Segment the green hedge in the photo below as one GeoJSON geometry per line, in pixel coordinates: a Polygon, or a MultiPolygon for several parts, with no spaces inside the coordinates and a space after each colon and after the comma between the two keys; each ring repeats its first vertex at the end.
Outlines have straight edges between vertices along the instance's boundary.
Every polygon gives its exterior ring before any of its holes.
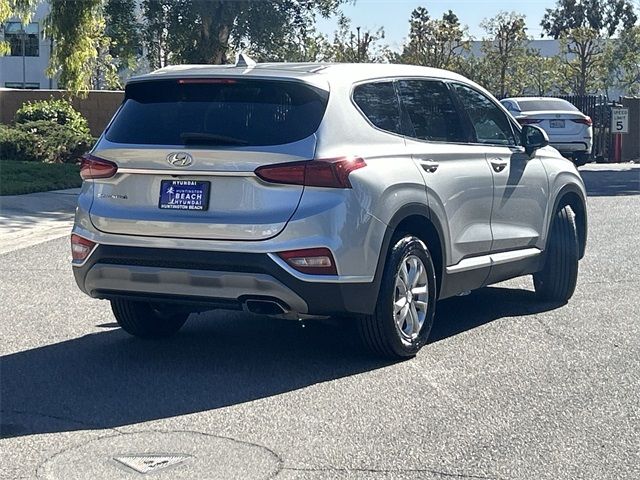
{"type": "Polygon", "coordinates": [[[16,114],[13,125],[0,125],[0,160],[28,161],[50,163],[74,163],[91,148],[94,140],[90,135],[86,120],[81,114],[73,109],[69,103],[63,100],[50,100],[25,104],[16,114]]]}
{"type": "Polygon", "coordinates": [[[49,100],[28,102],[24,104],[17,111],[14,117],[15,124],[22,124],[37,121],[47,121],[52,122],[69,127],[72,130],[83,133],[89,133],[88,123],[81,113],[75,110],[71,104],[66,100],[62,99],[51,99],[49,100]]]}

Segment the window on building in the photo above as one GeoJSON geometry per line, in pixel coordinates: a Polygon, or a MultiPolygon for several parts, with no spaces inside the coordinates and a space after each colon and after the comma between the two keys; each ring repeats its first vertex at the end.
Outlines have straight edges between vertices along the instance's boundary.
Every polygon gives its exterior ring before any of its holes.
{"type": "Polygon", "coordinates": [[[10,56],[23,56],[23,44],[24,46],[24,56],[35,57],[39,56],[39,24],[34,22],[24,25],[20,22],[7,22],[4,26],[4,40],[10,45],[10,56]]]}
{"type": "Polygon", "coordinates": [[[39,83],[34,83],[28,82],[24,84],[21,82],[5,82],[5,87],[7,88],[20,89],[39,89],[40,87],[39,83]]]}

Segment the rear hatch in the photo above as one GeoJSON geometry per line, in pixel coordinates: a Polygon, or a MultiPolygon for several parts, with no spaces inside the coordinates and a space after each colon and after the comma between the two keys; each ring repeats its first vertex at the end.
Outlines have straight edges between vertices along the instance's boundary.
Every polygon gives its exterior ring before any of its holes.
{"type": "Polygon", "coordinates": [[[118,172],[111,178],[95,180],[94,197],[90,215],[95,228],[107,233],[163,237],[238,240],[259,240],[273,237],[282,231],[297,208],[303,190],[303,186],[266,183],[254,175],[254,169],[263,165],[313,159],[316,143],[315,133],[323,117],[328,98],[328,91],[298,81],[227,78],[190,78],[133,83],[127,86],[124,103],[92,154],[117,164],[118,172]]]}

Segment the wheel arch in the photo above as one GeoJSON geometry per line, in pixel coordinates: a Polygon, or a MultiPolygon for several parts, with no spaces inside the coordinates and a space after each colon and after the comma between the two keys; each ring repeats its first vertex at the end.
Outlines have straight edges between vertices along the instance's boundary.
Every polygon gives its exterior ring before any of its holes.
{"type": "Polygon", "coordinates": [[[436,274],[437,294],[439,294],[446,265],[446,249],[444,232],[442,226],[437,217],[428,206],[419,204],[409,204],[400,209],[392,218],[387,227],[376,271],[376,287],[379,291],[380,282],[392,242],[399,233],[406,233],[413,234],[425,243],[429,249],[436,274]]]}

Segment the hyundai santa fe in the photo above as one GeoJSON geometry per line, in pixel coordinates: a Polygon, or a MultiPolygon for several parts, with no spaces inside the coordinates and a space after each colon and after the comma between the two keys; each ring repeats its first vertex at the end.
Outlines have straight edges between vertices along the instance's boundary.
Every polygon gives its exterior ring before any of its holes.
{"type": "Polygon", "coordinates": [[[190,313],[215,309],[233,309],[294,319],[334,317],[356,320],[362,341],[378,356],[411,357],[428,341],[437,301],[510,278],[532,274],[536,292],[543,301],[566,302],[575,290],[579,261],[584,255],[587,231],[584,185],[574,165],[550,146],[545,132],[533,125],[520,126],[489,92],[456,73],[416,66],[359,64],[254,64],[242,58],[236,66],[171,66],[128,81],[123,103],[80,169],[84,179],[71,240],[74,276],[81,290],[95,298],[109,300],[116,320],[126,332],[139,337],[164,337],[178,332],[190,313]]]}

